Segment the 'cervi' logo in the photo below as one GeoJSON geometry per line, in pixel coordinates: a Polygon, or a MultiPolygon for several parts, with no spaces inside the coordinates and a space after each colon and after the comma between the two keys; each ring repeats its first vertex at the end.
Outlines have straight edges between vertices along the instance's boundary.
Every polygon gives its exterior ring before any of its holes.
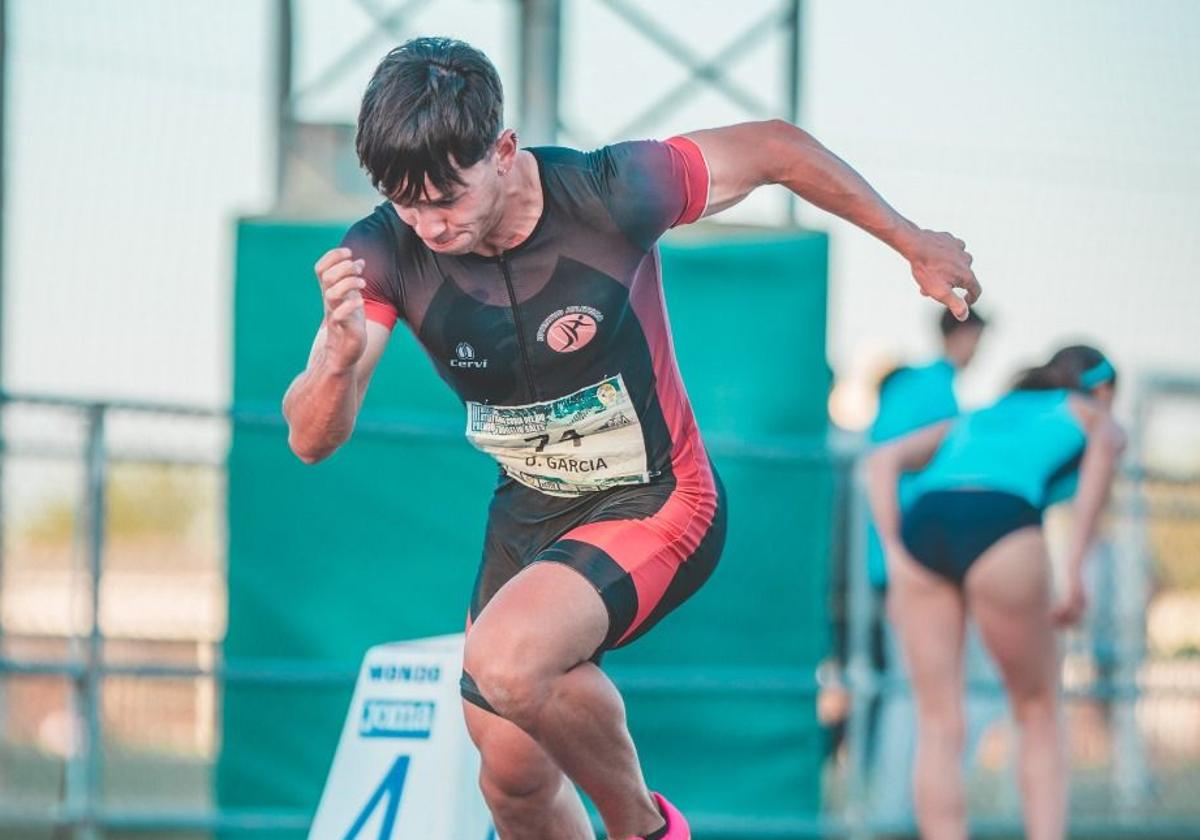
{"type": "Polygon", "coordinates": [[[487,367],[488,363],[488,359],[477,359],[475,348],[469,343],[464,341],[458,343],[455,349],[455,357],[449,361],[450,366],[454,368],[467,368],[482,369],[487,367]]]}

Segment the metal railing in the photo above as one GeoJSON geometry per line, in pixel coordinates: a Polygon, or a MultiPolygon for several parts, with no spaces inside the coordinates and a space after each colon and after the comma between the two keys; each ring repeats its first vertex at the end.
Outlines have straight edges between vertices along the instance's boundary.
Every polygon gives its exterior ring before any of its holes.
{"type": "MultiPolygon", "coordinates": [[[[243,830],[305,831],[312,814],[296,810],[220,810],[201,796],[195,807],[131,807],[104,801],[105,687],[122,680],[152,683],[291,685],[297,687],[351,687],[355,669],[276,660],[223,662],[218,654],[221,624],[172,632],[173,643],[196,653],[163,663],[145,655],[113,656],[118,639],[104,632],[113,610],[105,611],[104,588],[112,542],[113,470],[134,465],[191,469],[221,477],[231,425],[277,426],[282,422],[274,410],[222,410],[114,401],[93,401],[6,394],[0,396],[3,448],[1,481],[5,548],[0,569],[0,619],[14,614],[14,594],[7,585],[20,578],[21,477],[17,468],[23,462],[75,464],[76,513],[71,541],[81,608],[52,632],[31,632],[2,623],[7,635],[0,637],[0,719],[7,728],[19,707],[8,683],[21,679],[65,682],[73,735],[59,745],[61,780],[58,800],[38,805],[12,798],[0,788],[0,832],[54,828],[90,840],[110,831],[155,832],[243,830]],[[179,427],[162,446],[144,428],[162,422],[201,425],[201,434],[179,427]],[[30,646],[48,639],[57,644],[53,657],[30,646]]],[[[831,468],[835,478],[835,517],[832,552],[847,576],[845,681],[852,700],[844,747],[830,758],[827,808],[809,819],[699,820],[696,836],[732,835],[750,837],[867,836],[911,830],[911,824],[879,820],[869,809],[869,711],[874,700],[905,692],[905,686],[880,674],[871,661],[869,630],[876,608],[861,561],[864,507],[853,480],[858,451],[854,444],[806,449],[786,440],[752,442],[715,436],[709,443],[715,455],[779,460],[831,468]]],[[[1200,709],[1200,681],[1152,684],[1145,657],[1144,618],[1141,613],[1115,645],[1103,676],[1069,680],[1067,702],[1108,709],[1114,746],[1105,789],[1113,792],[1111,810],[1071,824],[1075,836],[1188,836],[1200,822],[1200,809],[1165,811],[1153,820],[1147,810],[1163,804],[1157,792],[1162,775],[1144,751],[1148,709],[1172,700],[1200,709]]],[[[732,668],[704,675],[630,669],[615,670],[614,679],[623,690],[647,693],[719,693],[753,688],[769,695],[814,697],[821,689],[815,674],[800,669],[764,671],[732,668]]],[[[1116,545],[1128,568],[1117,583],[1129,590],[1111,607],[1128,619],[1149,582],[1128,577],[1148,565],[1149,521],[1162,512],[1146,500],[1146,483],[1157,476],[1150,470],[1128,467],[1119,499],[1116,545]]],[[[365,436],[457,439],[458,424],[441,426],[418,418],[364,418],[355,433],[365,436]]],[[[219,532],[207,545],[200,569],[220,582],[224,572],[224,546],[219,532]]],[[[1020,832],[1012,810],[977,823],[979,837],[1020,832]]],[[[198,740],[199,763],[211,765],[218,747],[211,731],[198,740]]],[[[184,711],[215,729],[215,714],[210,706],[184,711]]],[[[992,683],[971,685],[975,694],[996,696],[1001,688],[992,683]]],[[[1174,504],[1185,515],[1200,519],[1200,510],[1174,504]]],[[[1084,649],[1092,640],[1077,640],[1072,650],[1084,649]]],[[[1177,476],[1170,480],[1190,489],[1193,485],[1177,476]]]]}

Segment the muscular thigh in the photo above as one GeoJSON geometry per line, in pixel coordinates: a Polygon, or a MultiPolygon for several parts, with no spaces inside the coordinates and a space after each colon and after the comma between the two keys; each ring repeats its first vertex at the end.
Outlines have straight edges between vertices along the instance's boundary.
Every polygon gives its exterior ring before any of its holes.
{"type": "Polygon", "coordinates": [[[588,581],[572,569],[553,563],[535,563],[525,568],[501,588],[482,610],[469,631],[466,654],[468,671],[477,677],[491,666],[502,666],[507,673],[518,673],[530,679],[562,673],[592,657],[600,647],[608,631],[608,613],[600,595],[588,581]]]}

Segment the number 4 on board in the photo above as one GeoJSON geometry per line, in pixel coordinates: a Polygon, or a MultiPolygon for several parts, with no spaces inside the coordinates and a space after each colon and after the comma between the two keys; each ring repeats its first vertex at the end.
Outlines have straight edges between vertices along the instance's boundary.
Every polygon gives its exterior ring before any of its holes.
{"type": "Polygon", "coordinates": [[[354,822],[345,835],[344,840],[354,840],[386,795],[388,801],[378,836],[378,840],[390,840],[395,822],[407,774],[410,756],[401,754],[395,761],[354,822]]]}

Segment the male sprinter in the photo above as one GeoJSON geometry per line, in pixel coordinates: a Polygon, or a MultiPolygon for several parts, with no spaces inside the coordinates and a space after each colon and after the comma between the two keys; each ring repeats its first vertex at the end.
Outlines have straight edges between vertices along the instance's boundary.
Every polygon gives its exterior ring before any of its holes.
{"type": "Polygon", "coordinates": [[[502,126],[502,87],[491,61],[469,45],[448,39],[420,37],[389,52],[367,86],[358,121],[357,152],[384,201],[315,264],[326,310],[306,368],[283,400],[291,448],[307,463],[327,457],[349,438],[373,370],[397,320],[404,322],[424,347],[437,371],[465,404],[469,440],[501,464],[470,614],[462,683],[468,729],[482,756],[481,786],[502,840],[591,840],[593,833],[572,781],[594,801],[611,840],[690,838],[683,815],[645,785],[618,692],[595,663],[604,651],[634,641],[699,588],[714,569],[724,540],[725,504],[677,370],[663,301],[657,241],[666,230],[727,208],[761,185],[777,183],[876,236],[908,259],[920,289],[963,317],[979,292],[963,243],[949,234],[922,230],[898,214],[856,173],[802,130],[778,120],[743,124],[654,141],[625,142],[587,153],[565,148],[519,148],[515,132],[502,126]]]}

